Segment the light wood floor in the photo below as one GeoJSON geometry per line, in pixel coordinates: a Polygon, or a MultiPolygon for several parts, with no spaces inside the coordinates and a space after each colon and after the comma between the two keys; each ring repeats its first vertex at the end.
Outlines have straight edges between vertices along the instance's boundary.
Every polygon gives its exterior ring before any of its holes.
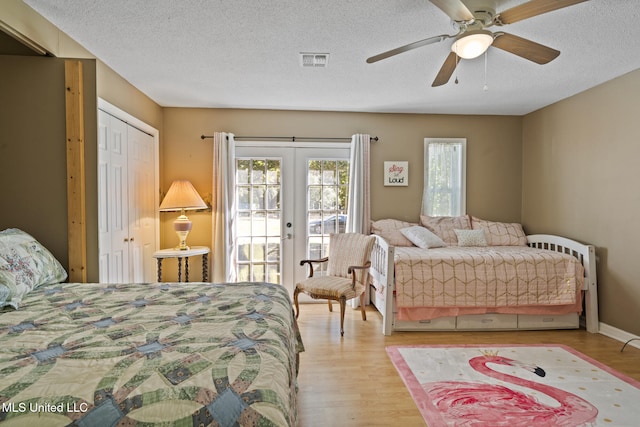
{"type": "Polygon", "coordinates": [[[509,344],[546,343],[567,345],[635,379],[640,381],[640,349],[628,346],[621,352],[622,343],[599,334],[592,334],[582,330],[551,331],[491,332],[396,332],[390,336],[383,336],[381,332],[382,318],[374,308],[367,308],[367,322],[362,321],[359,311],[347,308],[345,319],[345,335],[341,339],[339,331],[339,307],[334,304],[334,312],[329,314],[327,304],[301,304],[301,312],[298,321],[306,351],[301,354],[301,365],[298,380],[299,387],[298,402],[300,427],[329,426],[426,426],[425,422],[386,353],[384,346],[410,344],[509,344]]]}

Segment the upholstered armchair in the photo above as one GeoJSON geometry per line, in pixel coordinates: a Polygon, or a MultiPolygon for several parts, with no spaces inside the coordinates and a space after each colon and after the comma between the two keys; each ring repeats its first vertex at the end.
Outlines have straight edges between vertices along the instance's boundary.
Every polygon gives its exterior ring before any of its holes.
{"type": "Polygon", "coordinates": [[[297,283],[293,295],[297,319],[300,313],[298,301],[298,296],[301,291],[314,299],[328,299],[329,311],[332,311],[332,301],[338,301],[340,305],[340,334],[344,336],[344,320],[346,301],[359,296],[362,319],[366,321],[365,303],[364,299],[371,253],[375,237],[357,233],[330,234],[329,249],[329,256],[318,260],[300,260],[300,265],[309,264],[309,274],[307,278],[297,283]],[[314,275],[314,264],[327,263],[326,275],[314,275]]]}

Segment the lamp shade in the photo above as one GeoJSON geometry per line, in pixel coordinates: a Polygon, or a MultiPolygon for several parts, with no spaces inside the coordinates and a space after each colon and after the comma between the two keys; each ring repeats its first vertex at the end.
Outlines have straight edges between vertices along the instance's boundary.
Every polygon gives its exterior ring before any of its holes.
{"type": "Polygon", "coordinates": [[[491,45],[493,41],[493,35],[490,31],[484,30],[477,30],[475,31],[470,31],[463,34],[452,44],[451,50],[460,57],[466,59],[472,59],[477,57],[484,53],[491,45]]]}
{"type": "Polygon", "coordinates": [[[191,183],[187,180],[177,180],[172,183],[159,208],[160,211],[172,211],[185,210],[206,209],[207,205],[206,204],[197,192],[191,183]]]}

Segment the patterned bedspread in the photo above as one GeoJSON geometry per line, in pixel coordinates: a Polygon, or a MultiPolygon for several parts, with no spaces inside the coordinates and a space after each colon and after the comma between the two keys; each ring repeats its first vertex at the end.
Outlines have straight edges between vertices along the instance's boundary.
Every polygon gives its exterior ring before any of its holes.
{"type": "Polygon", "coordinates": [[[11,421],[10,425],[42,426],[69,425],[87,426],[146,425],[196,426],[202,425],[225,426],[296,426],[296,391],[297,355],[303,348],[287,291],[282,286],[264,283],[213,284],[209,283],[155,283],[131,285],[81,284],[60,284],[41,287],[29,294],[20,310],[0,313],[0,421],[11,421]]]}
{"type": "Polygon", "coordinates": [[[560,305],[575,304],[584,279],[583,267],[575,257],[565,254],[523,246],[451,247],[424,249],[412,247],[395,247],[395,260],[396,300],[398,307],[512,307],[560,305]]]}

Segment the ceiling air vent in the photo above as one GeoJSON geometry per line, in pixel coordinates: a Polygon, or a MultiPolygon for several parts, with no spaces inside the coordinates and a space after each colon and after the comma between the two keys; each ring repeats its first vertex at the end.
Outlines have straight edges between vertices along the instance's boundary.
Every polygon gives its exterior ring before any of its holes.
{"type": "Polygon", "coordinates": [[[327,66],[329,54],[327,53],[309,53],[302,52],[300,55],[301,66],[307,68],[305,67],[319,68],[323,68],[327,66]]]}

